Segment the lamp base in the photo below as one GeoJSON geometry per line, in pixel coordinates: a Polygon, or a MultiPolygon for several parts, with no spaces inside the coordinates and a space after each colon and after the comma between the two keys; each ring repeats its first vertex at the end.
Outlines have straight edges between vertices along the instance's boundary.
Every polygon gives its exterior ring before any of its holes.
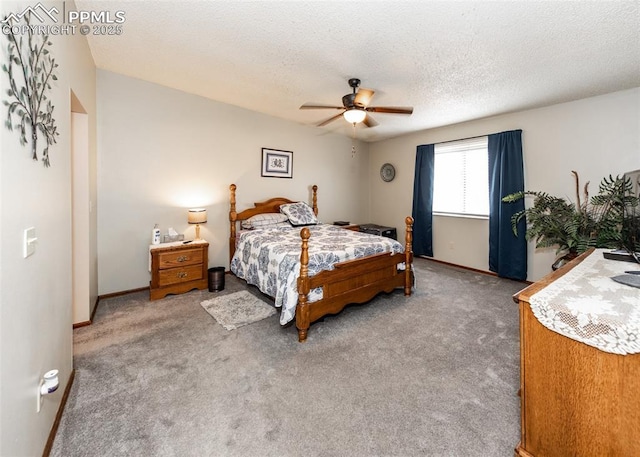
{"type": "Polygon", "coordinates": [[[196,231],[195,240],[200,240],[200,225],[198,224],[196,224],[196,231]]]}

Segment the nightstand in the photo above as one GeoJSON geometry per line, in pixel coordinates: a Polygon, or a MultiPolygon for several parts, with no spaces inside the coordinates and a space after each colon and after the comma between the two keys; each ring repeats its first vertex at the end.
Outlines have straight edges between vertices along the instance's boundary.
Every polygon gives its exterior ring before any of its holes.
{"type": "Polygon", "coordinates": [[[356,231],[360,231],[360,225],[356,224],[349,224],[351,225],[342,226],[340,227],[349,230],[356,231]]]}
{"type": "Polygon", "coordinates": [[[207,275],[208,263],[208,249],[209,243],[204,240],[197,240],[187,244],[179,243],[168,243],[150,246],[151,267],[150,296],[151,301],[162,298],[169,294],[179,294],[187,292],[193,289],[206,289],[208,285],[207,275]]]}
{"type": "Polygon", "coordinates": [[[359,230],[359,231],[380,236],[387,237],[392,239],[397,240],[397,233],[396,228],[392,227],[383,226],[375,224],[361,224],[359,230]]]}
{"type": "Polygon", "coordinates": [[[334,222],[333,226],[334,225],[344,229],[346,229],[354,231],[360,231],[360,225],[356,224],[352,224],[345,222],[339,222],[341,223],[334,222]]]}

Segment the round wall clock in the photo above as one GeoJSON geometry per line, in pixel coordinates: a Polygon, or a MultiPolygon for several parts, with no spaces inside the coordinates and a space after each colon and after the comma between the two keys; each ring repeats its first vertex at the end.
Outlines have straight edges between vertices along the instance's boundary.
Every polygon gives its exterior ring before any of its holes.
{"type": "Polygon", "coordinates": [[[383,181],[388,182],[392,181],[395,177],[395,169],[393,165],[389,163],[384,163],[386,164],[383,164],[380,170],[380,175],[383,181]]]}

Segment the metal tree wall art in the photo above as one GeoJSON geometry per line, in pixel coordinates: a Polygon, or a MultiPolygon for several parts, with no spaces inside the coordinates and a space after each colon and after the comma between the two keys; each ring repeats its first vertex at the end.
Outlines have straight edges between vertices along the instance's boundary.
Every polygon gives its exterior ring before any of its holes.
{"type": "MultiPolygon", "coordinates": [[[[59,135],[53,114],[54,108],[46,93],[51,89],[51,81],[57,80],[54,70],[58,67],[50,53],[49,49],[52,44],[48,35],[38,35],[33,33],[31,27],[19,28],[26,31],[26,35],[22,34],[16,36],[13,32],[14,27],[8,27],[6,35],[9,41],[7,49],[8,64],[2,64],[2,70],[8,75],[10,88],[5,91],[10,100],[3,100],[3,104],[8,107],[5,125],[11,132],[15,127],[20,133],[20,142],[24,147],[29,141],[27,129],[30,133],[32,156],[33,160],[38,161],[38,150],[37,146],[39,134],[44,136],[46,145],[42,151],[42,160],[45,167],[50,167],[49,146],[56,143],[56,136],[59,135]]],[[[22,18],[29,26],[29,13],[22,18]]]]}

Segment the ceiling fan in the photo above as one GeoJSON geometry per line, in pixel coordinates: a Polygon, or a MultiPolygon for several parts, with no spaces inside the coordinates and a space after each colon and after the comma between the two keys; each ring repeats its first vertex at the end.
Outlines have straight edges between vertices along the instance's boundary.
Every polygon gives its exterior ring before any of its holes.
{"type": "Polygon", "coordinates": [[[341,110],[341,112],[317,124],[317,126],[324,126],[342,116],[350,123],[355,124],[362,122],[368,127],[373,127],[379,124],[367,113],[375,112],[378,113],[403,114],[412,114],[414,108],[410,107],[377,107],[369,105],[374,94],[373,90],[362,88],[357,90],[361,83],[360,79],[352,78],[347,81],[353,92],[345,95],[341,98],[343,106],[337,106],[308,103],[303,104],[299,109],[336,109],[341,110]]]}

